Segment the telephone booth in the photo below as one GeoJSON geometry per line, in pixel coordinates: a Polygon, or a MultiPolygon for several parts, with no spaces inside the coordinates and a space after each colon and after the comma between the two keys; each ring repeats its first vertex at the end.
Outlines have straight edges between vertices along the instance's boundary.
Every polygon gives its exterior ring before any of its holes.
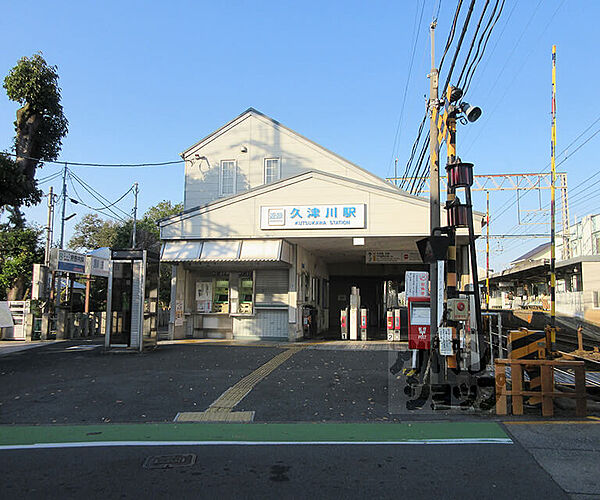
{"type": "Polygon", "coordinates": [[[123,348],[140,351],[146,348],[155,346],[157,338],[157,323],[159,272],[159,265],[158,254],[145,250],[126,250],[112,249],[109,267],[107,309],[105,337],[105,348],[123,348]]]}

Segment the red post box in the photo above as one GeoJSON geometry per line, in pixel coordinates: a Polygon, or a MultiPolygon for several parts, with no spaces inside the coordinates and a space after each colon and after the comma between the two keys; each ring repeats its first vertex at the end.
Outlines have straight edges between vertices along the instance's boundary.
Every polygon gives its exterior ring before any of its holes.
{"type": "Polygon", "coordinates": [[[408,323],[409,349],[430,349],[430,297],[408,297],[408,323]]]}

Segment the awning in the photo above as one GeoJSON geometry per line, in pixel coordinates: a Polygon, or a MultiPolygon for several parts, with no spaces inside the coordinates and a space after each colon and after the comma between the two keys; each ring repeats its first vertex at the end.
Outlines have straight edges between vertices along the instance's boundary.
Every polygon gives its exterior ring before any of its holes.
{"type": "Polygon", "coordinates": [[[163,243],[161,261],[166,262],[285,262],[290,262],[290,244],[282,239],[253,240],[185,240],[167,241],[163,243]]]}

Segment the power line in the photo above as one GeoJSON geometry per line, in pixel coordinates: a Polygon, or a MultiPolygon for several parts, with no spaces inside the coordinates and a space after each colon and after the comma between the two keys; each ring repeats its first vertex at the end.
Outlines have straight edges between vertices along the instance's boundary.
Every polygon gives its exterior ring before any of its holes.
{"type": "Polygon", "coordinates": [[[401,127],[409,85],[412,73],[413,66],[420,30],[425,4],[425,0],[423,0],[422,3],[418,24],[416,21],[418,11],[415,11],[415,23],[413,27],[413,44],[409,67],[408,74],[406,79],[400,114],[397,124],[390,162],[388,168],[388,173],[397,150],[396,149],[401,135],[401,127]]]}
{"type": "Polygon", "coordinates": [[[15,157],[17,157],[36,161],[40,163],[47,163],[64,165],[66,163],[71,166],[86,167],[116,168],[154,167],[184,163],[186,160],[180,160],[161,162],[133,163],[93,163],[77,162],[61,160],[42,160],[38,158],[20,156],[13,153],[5,153],[4,154],[15,157]]]}
{"type": "MultiPolygon", "coordinates": [[[[89,193],[98,201],[101,203],[106,203],[110,204],[111,202],[88,184],[76,175],[71,171],[69,172],[75,180],[89,193]]],[[[114,207],[123,213],[126,217],[130,217],[130,214],[129,214],[118,207],[114,207]]],[[[117,217],[121,218],[116,212],[111,209],[113,208],[107,208],[111,213],[117,217]]]]}

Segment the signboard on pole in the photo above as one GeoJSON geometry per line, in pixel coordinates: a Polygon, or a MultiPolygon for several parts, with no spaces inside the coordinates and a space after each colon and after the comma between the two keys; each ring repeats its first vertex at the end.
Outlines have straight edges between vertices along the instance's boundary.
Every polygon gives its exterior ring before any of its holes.
{"type": "Polygon", "coordinates": [[[56,248],[52,248],[50,252],[50,270],[57,271],[84,274],[86,273],[86,256],[79,253],[56,248]]]}
{"type": "Polygon", "coordinates": [[[85,274],[95,276],[108,277],[109,273],[109,259],[98,257],[91,255],[87,255],[85,263],[85,274]]]}
{"type": "Polygon", "coordinates": [[[453,352],[452,337],[452,327],[439,327],[438,330],[439,343],[439,347],[440,355],[445,356],[451,356],[455,353],[453,352]]]}
{"type": "Polygon", "coordinates": [[[424,297],[429,296],[429,273],[426,271],[407,271],[405,274],[405,289],[407,298],[414,297],[424,297]]]}

